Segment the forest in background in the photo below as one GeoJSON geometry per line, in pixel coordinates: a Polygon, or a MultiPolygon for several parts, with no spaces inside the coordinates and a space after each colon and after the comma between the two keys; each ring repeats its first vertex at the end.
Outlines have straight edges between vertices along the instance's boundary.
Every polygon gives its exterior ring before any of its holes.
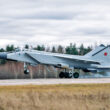
{"type": "MultiPolygon", "coordinates": [[[[55,53],[62,53],[74,55],[84,55],[91,51],[93,48],[92,46],[85,47],[82,43],[79,47],[75,46],[77,45],[75,44],[70,43],[70,45],[65,47],[61,45],[57,46],[47,47],[44,45],[37,45],[31,49],[36,50],[43,51],[55,53]]],[[[0,48],[0,52],[7,52],[16,51],[16,49],[20,49],[20,47],[17,47],[17,48],[13,45],[7,45],[5,49],[4,48],[0,48]]],[[[29,49],[30,47],[27,43],[24,47],[24,49],[29,49]]]]}

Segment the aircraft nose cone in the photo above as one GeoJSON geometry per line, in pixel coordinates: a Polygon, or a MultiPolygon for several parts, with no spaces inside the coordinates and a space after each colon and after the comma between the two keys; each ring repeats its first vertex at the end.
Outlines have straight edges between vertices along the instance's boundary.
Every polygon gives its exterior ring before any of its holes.
{"type": "Polygon", "coordinates": [[[0,53],[0,59],[5,59],[6,61],[7,57],[7,53],[0,53]]]}

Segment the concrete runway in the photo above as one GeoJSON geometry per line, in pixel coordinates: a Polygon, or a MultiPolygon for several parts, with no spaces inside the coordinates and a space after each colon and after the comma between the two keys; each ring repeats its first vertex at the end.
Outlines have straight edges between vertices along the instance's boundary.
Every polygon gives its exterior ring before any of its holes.
{"type": "Polygon", "coordinates": [[[42,85],[57,84],[97,84],[106,83],[110,83],[110,78],[97,78],[93,79],[93,78],[88,79],[84,78],[86,79],[18,79],[4,80],[0,80],[0,86],[16,85],[42,85]]]}

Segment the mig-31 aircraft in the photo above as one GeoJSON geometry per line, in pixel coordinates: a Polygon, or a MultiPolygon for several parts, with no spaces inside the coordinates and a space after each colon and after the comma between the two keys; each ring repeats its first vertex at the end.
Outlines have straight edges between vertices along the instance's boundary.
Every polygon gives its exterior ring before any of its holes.
{"type": "Polygon", "coordinates": [[[76,70],[81,70],[85,72],[88,72],[97,73],[110,71],[110,45],[107,46],[101,45],[100,46],[93,50],[87,54],[83,56],[71,55],[65,54],[61,54],[48,52],[32,50],[17,51],[9,53],[1,52],[0,55],[0,59],[6,59],[4,60],[14,61],[23,62],[24,64],[24,74],[28,74],[29,73],[28,66],[30,65],[34,66],[39,64],[46,65],[55,66],[53,67],[64,69],[64,71],[60,72],[59,75],[60,78],[70,78],[74,77],[75,78],[79,78],[80,74],[79,72],[76,72],[76,70]],[[69,70],[67,73],[67,69],[69,70]]]}

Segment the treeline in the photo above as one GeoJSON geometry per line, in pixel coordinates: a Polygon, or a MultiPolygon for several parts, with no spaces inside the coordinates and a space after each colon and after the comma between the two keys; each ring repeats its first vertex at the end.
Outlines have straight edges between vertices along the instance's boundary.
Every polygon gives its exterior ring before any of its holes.
{"type": "MultiPolygon", "coordinates": [[[[32,48],[32,47],[30,47],[27,43],[24,47],[25,49],[29,49],[30,48],[34,49],[35,50],[43,51],[55,53],[62,53],[74,55],[84,55],[91,51],[92,50],[92,46],[84,47],[84,45],[82,44],[78,47],[77,48],[76,44],[74,44],[70,43],[70,45],[66,47],[64,47],[60,45],[56,47],[57,46],[47,47],[44,45],[37,45],[37,46],[32,48]]],[[[0,48],[0,52],[8,52],[15,51],[20,48],[18,46],[17,48],[13,45],[7,45],[5,49],[4,48],[0,48]]]]}

